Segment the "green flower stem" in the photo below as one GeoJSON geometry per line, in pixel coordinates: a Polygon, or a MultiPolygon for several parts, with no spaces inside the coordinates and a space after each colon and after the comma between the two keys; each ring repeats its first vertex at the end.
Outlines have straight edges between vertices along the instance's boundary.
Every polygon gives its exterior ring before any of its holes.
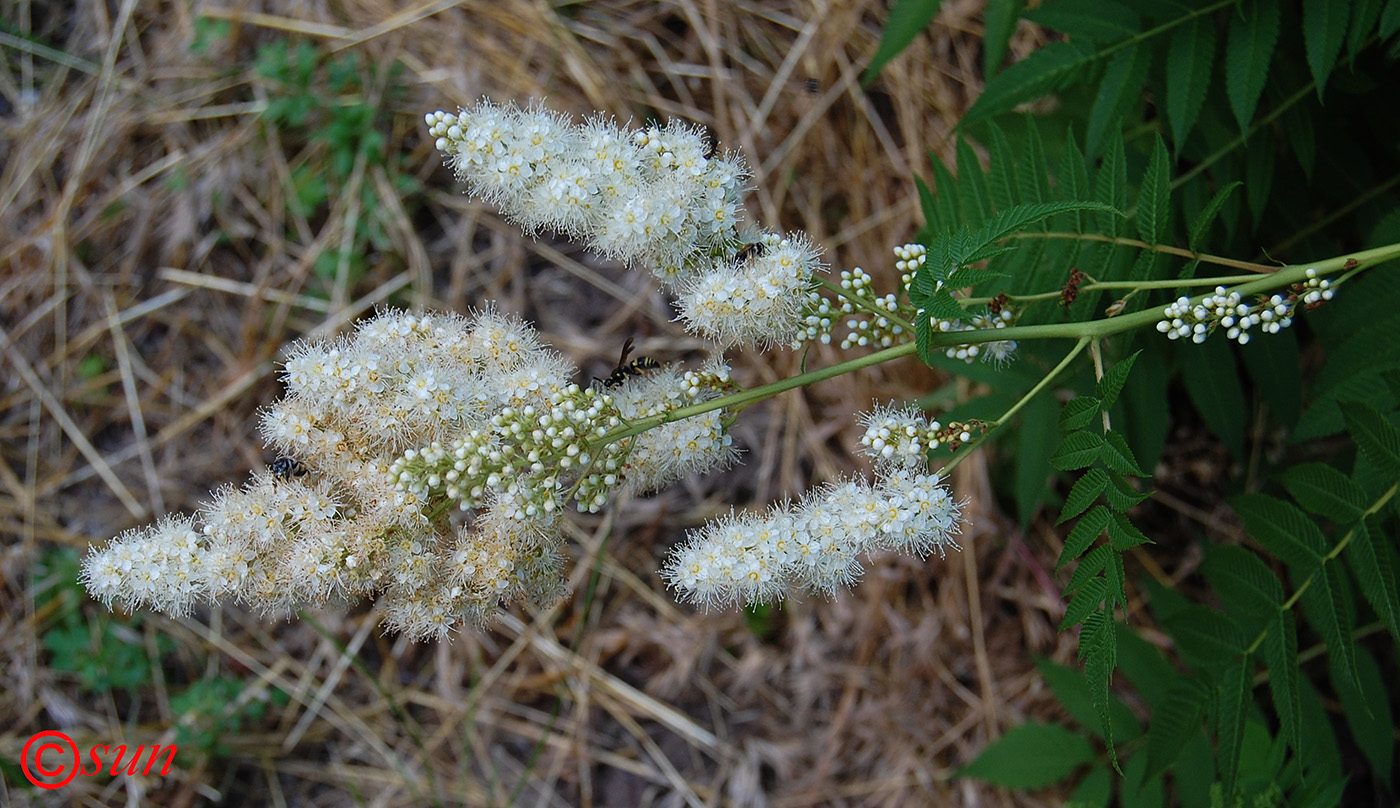
{"type": "MultiPolygon", "coordinates": [[[[655,415],[629,421],[625,426],[609,433],[598,440],[597,446],[606,445],[633,435],[637,435],[662,424],[674,422],[715,410],[726,408],[736,412],[748,406],[792,389],[809,385],[917,352],[913,341],[817,370],[807,372],[769,384],[655,415]]],[[[966,340],[943,339],[942,344],[960,344],[966,340]]],[[[977,332],[957,332],[958,336],[977,332]]],[[[952,334],[934,336],[952,337],[952,334]]]]}
{"type": "Polygon", "coordinates": [[[940,473],[947,474],[960,463],[963,458],[969,456],[972,449],[984,442],[998,429],[1007,423],[1026,404],[1054,381],[1092,341],[1086,337],[1078,340],[1075,345],[1050,372],[1045,375],[1037,384],[1010,407],[1007,411],[991,422],[989,428],[964,446],[945,464],[940,473]]]}
{"type": "MultiPolygon", "coordinates": [[[[1159,306],[1125,315],[1090,321],[950,332],[933,332],[929,339],[929,348],[1010,340],[1050,339],[1073,339],[1080,342],[1055,369],[996,423],[1013,415],[1030,397],[1053,379],[1070,359],[1082,351],[1087,342],[1153,325],[1164,316],[1159,306]]],[[[600,438],[596,445],[600,447],[658,426],[726,407],[734,412],[781,393],[915,353],[917,344],[911,341],[906,343],[817,370],[807,372],[769,384],[630,422],[600,438]]],[[[1400,256],[1400,244],[1393,244],[1307,264],[1279,268],[1262,277],[1246,276],[1249,280],[1232,288],[1243,297],[1275,290],[1306,280],[1306,271],[1311,268],[1321,277],[1343,271],[1355,272],[1400,256]]],[[[1124,287],[1153,288],[1175,288],[1185,284],[1174,282],[1128,284],[1124,287]]],[[[1220,285],[1220,279],[1214,279],[1212,285],[1220,285]]]]}
{"type": "MultiPolygon", "coordinates": [[[[1259,274],[1153,281],[1121,281],[1093,282],[1081,285],[1079,289],[1081,294],[1097,291],[1120,289],[1128,289],[1136,291],[1159,289],[1174,289],[1198,286],[1213,288],[1217,286],[1247,283],[1259,279],[1259,274]]],[[[1007,299],[1013,302],[1032,302],[1057,299],[1062,296],[1061,290],[1027,295],[1007,295],[1007,299]]],[[[991,297],[965,298],[968,304],[986,304],[995,298],[991,297]]]]}
{"type": "MultiPolygon", "coordinates": [[[[1105,337],[1152,325],[1162,319],[1162,308],[1155,307],[1122,316],[1079,323],[1070,323],[957,332],[959,343],[973,343],[1012,339],[1105,337]]],[[[1400,256],[1400,243],[1385,246],[1307,264],[1279,268],[1267,276],[1256,278],[1231,289],[1243,298],[1276,290],[1306,280],[1307,269],[1313,269],[1319,277],[1323,277],[1348,269],[1348,262],[1355,262],[1350,269],[1349,274],[1400,256]]]]}

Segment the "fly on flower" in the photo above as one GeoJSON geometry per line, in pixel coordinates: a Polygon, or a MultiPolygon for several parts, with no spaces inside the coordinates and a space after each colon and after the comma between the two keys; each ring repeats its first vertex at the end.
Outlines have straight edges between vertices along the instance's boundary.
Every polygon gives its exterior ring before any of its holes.
{"type": "Polygon", "coordinates": [[[273,477],[281,481],[288,481],[294,478],[306,475],[309,470],[301,461],[289,456],[281,456],[269,465],[269,471],[273,477]]]}
{"type": "Polygon", "coordinates": [[[763,256],[767,251],[767,245],[762,242],[757,241],[746,244],[736,253],[734,261],[735,265],[745,264],[750,258],[763,256]]]}

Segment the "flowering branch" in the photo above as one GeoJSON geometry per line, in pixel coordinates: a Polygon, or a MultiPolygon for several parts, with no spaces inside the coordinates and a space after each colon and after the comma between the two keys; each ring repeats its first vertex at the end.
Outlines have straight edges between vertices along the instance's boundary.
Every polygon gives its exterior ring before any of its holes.
{"type": "MultiPolygon", "coordinates": [[[[471,192],[497,205],[528,233],[553,229],[631,267],[647,267],[675,295],[687,328],[721,347],[828,343],[838,318],[847,317],[843,348],[880,347],[870,354],[752,389],[740,389],[718,357],[694,370],[638,364],[593,388],[575,383],[576,368],[542,344],[529,324],[488,310],[468,316],[381,311],[338,340],[294,344],[285,361],[286,396],[262,414],[262,435],[283,458],[240,488],[219,489],[197,516],[177,515],[124,533],[84,559],[83,582],[104,603],[187,614],[197,603],[237,600],[269,613],[381,597],[387,626],[417,639],[446,636],[463,624],[482,625],[503,606],[522,600],[545,606],[565,591],[562,509],[600,510],[620,491],[654,491],[691,473],[726,468],[738,457],[727,430],[738,410],[779,393],[917,352],[914,332],[953,358],[1007,361],[1021,339],[1070,338],[1077,342],[1052,371],[994,422],[979,425],[930,422],[912,409],[879,408],[860,417],[876,479],[834,482],[760,514],[731,515],[692,533],[663,566],[662,576],[685,599],[707,606],[764,602],[797,589],[826,596],[860,578],[860,555],[889,549],[921,556],[958,547],[962,507],[926,467],[928,452],[940,444],[975,445],[1055,381],[1088,344],[1155,323],[1168,336],[1201,339],[1221,327],[1234,339],[1287,326],[1296,307],[1320,304],[1348,277],[1325,280],[1323,274],[1354,272],[1400,254],[1399,244],[1248,280],[1157,309],[1079,323],[1017,326],[1014,303],[1043,297],[954,298],[977,272],[948,259],[931,280],[927,247],[910,244],[895,249],[906,292],[918,286],[929,310],[873,293],[871,276],[858,268],[824,281],[818,251],[804,235],[740,230],[745,161],[733,151],[720,154],[697,127],[669,124],[628,133],[601,117],[577,126],[544,109],[481,104],[468,111],[428,114],[429,130],[471,192]],[[1250,295],[1287,290],[1251,304],[1250,295]]],[[[960,256],[970,265],[997,253],[1015,226],[1053,215],[1054,205],[1000,213],[985,244],[960,256]]],[[[1075,293],[1081,272],[1058,295],[1075,293]]]]}

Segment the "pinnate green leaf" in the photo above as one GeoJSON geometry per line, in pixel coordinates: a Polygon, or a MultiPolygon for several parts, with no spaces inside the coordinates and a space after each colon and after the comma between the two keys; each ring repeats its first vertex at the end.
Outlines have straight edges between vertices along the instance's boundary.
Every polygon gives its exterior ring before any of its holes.
{"type": "Polygon", "coordinates": [[[1119,395],[1131,372],[1133,366],[1141,352],[1141,349],[1116,363],[1105,372],[1103,378],[1096,383],[1096,391],[1100,400],[1099,409],[1104,410],[1112,407],[1116,402],[1119,395]]]}
{"type": "Polygon", "coordinates": [[[1138,233],[1147,244],[1161,244],[1167,241],[1170,210],[1169,202],[1170,184],[1170,160],[1164,143],[1159,134],[1155,139],[1154,147],[1147,169],[1142,178],[1138,200],[1137,221],[1138,233]]]}
{"type": "Polygon", "coordinates": [[[1400,483],[1400,431],[1390,424],[1383,415],[1371,406],[1358,402],[1338,402],[1349,433],[1357,443],[1359,449],[1366,457],[1386,478],[1391,484],[1400,483]]]}
{"type": "Polygon", "coordinates": [[[1284,127],[1292,152],[1307,179],[1311,180],[1316,162],[1317,148],[1315,125],[1311,114],[1302,108],[1296,108],[1284,116],[1283,121],[1284,127]]]}
{"type": "Polygon", "coordinates": [[[1334,675],[1334,684],[1343,706],[1343,713],[1357,743],[1376,775],[1386,784],[1390,783],[1395,744],[1394,726],[1389,695],[1391,688],[1387,686],[1377,662],[1364,647],[1357,646],[1356,659],[1359,687],[1334,675]]]}
{"type": "Polygon", "coordinates": [[[1086,46],[1075,42],[1058,42],[1047,46],[1031,54],[1023,60],[1011,65],[987,82],[985,89],[959,123],[959,128],[965,129],[988,118],[1010,110],[1019,104],[1039,97],[1066,84],[1081,74],[1086,67],[1099,57],[1086,46]]]}
{"type": "Polygon", "coordinates": [[[1101,505],[1095,507],[1082,517],[1079,520],[1066,538],[1065,544],[1057,564],[1057,569],[1084,553],[1107,527],[1110,521],[1110,510],[1101,505]]]}
{"type": "Polygon", "coordinates": [[[1095,577],[1085,582],[1072,598],[1062,619],[1059,630],[1063,631],[1085,620],[1089,615],[1094,613],[1103,602],[1108,592],[1108,581],[1104,578],[1095,577]]]}
{"type": "Polygon", "coordinates": [[[1378,28],[1382,39],[1388,39],[1398,31],[1400,31],[1400,0],[1389,0],[1381,15],[1378,28]]]}
{"type": "Polygon", "coordinates": [[[1190,228],[1188,244],[1193,251],[1197,250],[1202,240],[1232,193],[1244,184],[1239,181],[1235,181],[1226,185],[1216,192],[1210,201],[1194,219],[1190,228]]]}
{"type": "Polygon", "coordinates": [[[1040,504],[1044,502],[1051,487],[1048,483],[1050,475],[1049,458],[1059,442],[1054,422],[1056,402],[1049,396],[1042,395],[1032,399],[1025,408],[1020,430],[1015,475],[1015,492],[1019,518],[1023,525],[1028,525],[1040,504]]]}
{"type": "Polygon", "coordinates": [[[876,52],[862,77],[862,87],[868,88],[883,67],[911,44],[918,35],[926,28],[936,15],[941,5],[941,0],[896,0],[881,36],[881,40],[876,52]]]}
{"type": "Polygon", "coordinates": [[[1110,548],[1115,551],[1109,556],[1105,570],[1105,575],[1109,585],[1109,594],[1114,599],[1108,603],[1108,612],[1110,616],[1114,613],[1114,604],[1121,607],[1126,611],[1128,604],[1126,589],[1126,572],[1123,557],[1123,553],[1115,548],[1110,548]]]}
{"type": "Polygon", "coordinates": [[[1282,584],[1278,578],[1258,556],[1241,546],[1222,545],[1210,548],[1201,570],[1224,602],[1234,610],[1253,616],[1270,616],[1278,612],[1284,596],[1282,584]]]}
{"type": "Polygon", "coordinates": [[[1049,169],[1043,142],[1034,116],[1025,117],[1026,130],[1023,135],[1023,159],[1019,163],[1018,182],[1024,203],[1037,204],[1049,201],[1051,194],[1049,180],[1049,169]]]}
{"type": "Polygon", "coordinates": [[[1334,467],[1320,463],[1305,463],[1288,468],[1280,477],[1281,482],[1292,497],[1308,512],[1325,517],[1340,524],[1348,524],[1360,518],[1366,506],[1366,495],[1362,489],[1334,467]]]}
{"type": "Polygon", "coordinates": [[[957,201],[958,183],[940,159],[934,158],[933,166],[936,194],[932,201],[935,215],[929,219],[930,228],[936,231],[956,230],[962,223],[957,201]]]}
{"type": "MultiPolygon", "coordinates": [[[[1092,193],[1085,156],[1078,146],[1072,127],[1066,131],[1066,139],[1059,177],[1060,182],[1058,188],[1062,198],[1072,200],[1092,199],[1092,193]]],[[[1083,232],[1085,217],[1079,212],[1074,212],[1070,218],[1072,223],[1071,228],[1076,232],[1083,232]]]]}
{"type": "MultiPolygon", "coordinates": [[[[1085,673],[1047,659],[1036,659],[1036,666],[1046,684],[1050,686],[1056,697],[1073,719],[1086,730],[1100,737],[1104,737],[1098,712],[1085,673]]],[[[1122,742],[1130,741],[1141,733],[1141,725],[1131,711],[1117,698],[1110,693],[1108,702],[1111,724],[1122,742]]]]}
{"type": "Polygon", "coordinates": [[[1166,108],[1175,149],[1179,153],[1197,120],[1209,86],[1214,64],[1216,38],[1214,22],[1208,17],[1198,17],[1188,24],[1178,26],[1173,34],[1169,45],[1166,66],[1166,108]]]}
{"type": "Polygon", "coordinates": [[[1097,459],[1104,444],[1103,438],[1091,432],[1080,431],[1070,433],[1062,440],[1051,460],[1056,469],[1064,471],[1087,467],[1097,459]]]}
{"type": "Polygon", "coordinates": [[[1356,684],[1355,645],[1352,636],[1353,622],[1342,573],[1336,561],[1330,560],[1312,576],[1310,586],[1303,592],[1302,603],[1309,621],[1322,635],[1332,661],[1349,680],[1356,684]]]}
{"type": "Polygon", "coordinates": [[[1066,500],[1056,524],[1060,524],[1079,515],[1084,511],[1102,494],[1109,484],[1109,475],[1100,468],[1090,468],[1075,482],[1066,500]]]}
{"type": "Polygon", "coordinates": [[[1248,130],[1268,76],[1278,38],[1281,18],[1281,4],[1275,0],[1244,0],[1230,17],[1225,71],[1226,88],[1232,110],[1242,131],[1248,130]]]}
{"type": "Polygon", "coordinates": [[[1042,787],[1064,779],[1077,768],[1093,760],[1093,749],[1082,735],[1060,726],[1036,722],[1028,722],[1015,727],[984,749],[977,759],[959,770],[956,776],[978,779],[1008,788],[1025,789],[1042,787]]]}
{"type": "Polygon", "coordinates": [[[992,206],[984,174],[977,156],[970,143],[964,138],[959,138],[956,153],[958,176],[957,190],[963,223],[971,227],[980,227],[991,213],[992,206]]]}
{"type": "Polygon", "coordinates": [[[1124,115],[1141,94],[1151,60],[1150,48],[1133,44],[1121,49],[1110,59],[1099,86],[1094,105],[1091,109],[1087,125],[1085,148],[1086,154],[1091,160],[1099,156],[1105,139],[1117,135],[1124,115]]]}
{"type": "Polygon", "coordinates": [[[1147,476],[1138,464],[1135,456],[1121,433],[1116,431],[1110,431],[1105,434],[1105,443],[1100,452],[1100,458],[1109,469],[1120,474],[1133,475],[1139,477],[1147,476]]]}
{"type": "Polygon", "coordinates": [[[1124,513],[1152,496],[1152,491],[1137,491],[1130,484],[1128,479],[1117,475],[1111,475],[1110,484],[1106,491],[1105,499],[1112,509],[1120,513],[1124,513]]]}
{"type": "Polygon", "coordinates": [[[1319,103],[1323,98],[1325,85],[1338,57],[1347,33],[1347,25],[1351,4],[1332,0],[1303,0],[1303,30],[1306,54],[1309,66],[1316,84],[1319,103]]]}
{"type": "Polygon", "coordinates": [[[1234,499],[1232,503],[1251,535],[1267,550],[1299,570],[1311,570],[1321,564],[1323,555],[1327,552],[1325,539],[1317,525],[1297,508],[1289,503],[1263,494],[1245,494],[1234,499]]]}
{"type": "Polygon", "coordinates": [[[1101,733],[1112,765],[1118,769],[1116,753],[1109,688],[1113,670],[1116,664],[1116,626],[1110,609],[1095,612],[1086,620],[1081,633],[1079,655],[1085,666],[1085,674],[1093,704],[1099,717],[1101,733]]]}
{"type": "MultiPolygon", "coordinates": [[[[927,365],[933,366],[934,358],[932,339],[932,325],[929,317],[918,317],[915,321],[915,340],[916,350],[921,361],[927,365]]],[[[927,276],[921,271],[916,274],[916,284],[920,276],[927,276]]],[[[911,297],[913,296],[911,287],[911,297]]]]}
{"type": "Polygon", "coordinates": [[[1102,203],[1087,201],[1058,201],[1018,205],[999,212],[985,223],[972,236],[967,254],[959,257],[958,263],[972,263],[986,258],[986,250],[1008,237],[1055,215],[1075,211],[1097,211],[1111,213],[1118,212],[1102,203]]]}
{"type": "Polygon", "coordinates": [[[1174,614],[1163,622],[1163,627],[1174,640],[1178,651],[1185,660],[1194,667],[1210,670],[1217,670],[1232,660],[1243,651],[1243,638],[1237,624],[1220,612],[1205,606],[1192,604],[1174,614]]]}
{"type": "Polygon", "coordinates": [[[1131,627],[1116,622],[1116,638],[1118,669],[1132,684],[1148,705],[1154,708],[1163,701],[1169,689],[1179,676],[1174,666],[1165,659],[1162,653],[1156,646],[1144,639],[1131,627]]]}
{"type": "Polygon", "coordinates": [[[1101,404],[1098,398],[1091,396],[1079,396],[1065,403],[1061,411],[1059,422],[1060,428],[1065,431],[1081,430],[1087,428],[1101,411],[1101,404]]]}
{"type": "Polygon", "coordinates": [[[1100,545],[1091,550],[1081,558],[1064,590],[1067,594],[1075,591],[1105,570],[1111,557],[1115,551],[1107,545],[1100,545]]]}
{"type": "Polygon", "coordinates": [[[1136,527],[1124,513],[1111,513],[1110,521],[1107,528],[1110,544],[1115,550],[1122,552],[1139,545],[1151,543],[1151,540],[1136,527]]]}
{"type": "MultiPolygon", "coordinates": [[[[936,197],[921,176],[916,175],[914,179],[920,202],[921,211],[924,217],[928,229],[933,232],[940,232],[955,226],[955,222],[946,221],[941,215],[936,197]]],[[[938,165],[939,160],[933,159],[933,165],[938,165]]]]}
{"type": "Polygon", "coordinates": [[[1353,536],[1346,549],[1347,560],[1365,597],[1395,639],[1400,642],[1400,589],[1397,585],[1395,550],[1387,541],[1382,528],[1373,518],[1355,523],[1353,536]]]}
{"type": "Polygon", "coordinates": [[[1376,29],[1376,24],[1385,0],[1360,0],[1354,3],[1348,27],[1347,46],[1348,58],[1353,59],[1376,29]]]}
{"type": "Polygon", "coordinates": [[[1107,808],[1111,799],[1113,781],[1112,772],[1109,768],[1100,766],[1092,769],[1081,779],[1070,796],[1064,808],[1107,808]]]}
{"type": "Polygon", "coordinates": [[[1200,721],[1206,704],[1210,702],[1211,692],[1200,676],[1194,675],[1177,676],[1163,700],[1154,709],[1148,731],[1146,779],[1161,773],[1177,761],[1187,740],[1200,731],[1200,721]]]}
{"type": "Polygon", "coordinates": [[[1015,28],[1022,9],[1022,0],[988,0],[983,12],[984,27],[983,42],[983,75],[990,77],[996,75],[1006,54],[1007,46],[1015,28]]]}
{"type": "Polygon", "coordinates": [[[1251,674],[1252,668],[1248,654],[1234,660],[1226,670],[1220,686],[1218,723],[1219,731],[1219,765],[1225,804],[1232,804],[1235,787],[1239,772],[1240,753],[1242,744],[1246,707],[1250,697],[1251,674]]]}
{"type": "Polygon", "coordinates": [[[1278,610],[1271,624],[1264,645],[1265,657],[1269,667],[1269,678],[1274,705],[1283,731],[1293,749],[1300,754],[1302,750],[1301,714],[1298,653],[1296,628],[1292,611],[1278,610]]]}
{"type": "Polygon", "coordinates": [[[988,178],[988,187],[995,210],[1007,210],[1021,202],[1015,180],[1016,168],[1016,161],[1010,141],[1003,130],[994,122],[990,122],[988,126],[991,136],[988,178]]]}

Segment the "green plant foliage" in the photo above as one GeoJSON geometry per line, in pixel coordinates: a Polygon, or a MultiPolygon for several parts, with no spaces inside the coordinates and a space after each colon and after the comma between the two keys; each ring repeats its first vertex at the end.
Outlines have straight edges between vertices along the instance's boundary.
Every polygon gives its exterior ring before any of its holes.
{"type": "MultiPolygon", "coordinates": [[[[862,78],[862,87],[868,87],[886,64],[911,44],[917,36],[935,17],[941,5],[941,0],[897,0],[891,10],[890,17],[883,31],[879,47],[862,78]]],[[[1003,17],[1014,23],[1014,16],[1003,12],[1003,17]]]]}
{"type": "Polygon", "coordinates": [[[222,676],[193,682],[184,692],[171,698],[170,706],[180,717],[177,725],[177,744],[182,758],[189,755],[227,757],[231,752],[221,739],[228,735],[235,735],[246,725],[260,720],[270,703],[281,705],[288,701],[286,694],[279,690],[273,690],[270,695],[261,692],[247,693],[248,683],[233,677],[222,676]]]}
{"type": "Polygon", "coordinates": [[[1093,750],[1084,736],[1059,726],[1028,721],[1012,729],[984,750],[977,760],[957,771],[957,776],[974,778],[1011,788],[1033,788],[1054,783],[1093,759],[1093,750]]]}
{"type": "MultiPolygon", "coordinates": [[[[916,277],[910,301],[937,320],[958,318],[1005,292],[1020,309],[1015,335],[1087,336],[1098,378],[1068,369],[1058,377],[1060,436],[1047,462],[1064,477],[1057,523],[1066,531],[1057,569],[1064,587],[1063,631],[1078,627],[1082,676],[1045,662],[1040,671],[1070,716],[1104,741],[1103,760],[1074,786],[1075,804],[1162,805],[1335,805],[1374,785],[1377,804],[1393,802],[1394,718],[1390,687],[1400,629],[1400,555],[1396,544],[1400,469],[1400,280],[1393,266],[1359,275],[1337,258],[1347,283],[1336,299],[1298,314],[1304,325],[1239,345],[1213,334],[1202,345],[1137,334],[1100,339],[1114,318],[1146,317],[1226,266],[1298,265],[1400,241],[1400,154],[1393,148],[1400,112],[1393,100],[1395,59],[1400,58],[1400,0],[1192,0],[1164,5],[1124,0],[1050,0],[1025,15],[1060,38],[999,72],[989,61],[987,88],[960,124],[954,172],[939,165],[921,191],[929,259],[916,277]],[[1167,655],[1144,641],[1125,620],[1135,549],[1153,539],[1136,514],[1150,493],[1141,481],[1159,462],[1170,424],[1183,414],[1209,431],[1241,469],[1224,492],[1243,529],[1233,541],[1203,540],[1203,564],[1181,590],[1144,576],[1141,586],[1154,620],[1172,642],[1167,655]],[[1120,714],[1116,687],[1132,687],[1147,707],[1146,728],[1120,714]],[[1052,294],[1075,270],[1093,281],[1073,296],[1052,294]],[[1049,94],[1058,101],[1036,118],[1011,112],[1049,94]],[[1347,776],[1368,765],[1372,778],[1347,776]]],[[[1022,349],[1022,362],[1047,372],[1074,357],[1050,339],[1022,349]]],[[[916,323],[919,354],[933,365],[951,339],[922,317],[916,323]]],[[[1024,519],[1033,472],[1019,466],[1034,454],[1017,443],[1017,501],[1024,519]]],[[[978,771],[993,746],[964,771],[978,771]]]]}
{"type": "Polygon", "coordinates": [[[137,691],[152,679],[152,649],[158,655],[167,654],[172,647],[170,639],[162,635],[153,636],[149,647],[140,629],[141,618],[137,614],[126,620],[114,617],[105,610],[95,610],[93,615],[84,614],[84,606],[90,606],[78,580],[78,559],[76,553],[68,549],[50,548],[36,567],[36,612],[49,614],[48,623],[41,633],[43,647],[50,655],[49,668],[76,676],[81,689],[90,693],[106,693],[114,690],[137,691]]]}
{"type": "Polygon", "coordinates": [[[381,173],[398,192],[410,191],[416,182],[406,154],[390,159],[382,103],[403,93],[398,77],[402,66],[395,62],[386,70],[364,62],[352,51],[329,57],[310,43],[279,40],[259,47],[252,70],[265,83],[269,97],[261,118],[270,136],[278,139],[281,147],[295,155],[290,162],[290,186],[286,190],[289,214],[309,221],[329,215],[336,206],[356,213],[348,222],[352,232],[349,243],[317,253],[312,274],[322,282],[310,292],[323,295],[337,283],[356,280],[365,273],[369,252],[391,253],[393,249],[391,210],[402,194],[394,193],[392,204],[385,204],[380,187],[372,178],[381,173]]]}

